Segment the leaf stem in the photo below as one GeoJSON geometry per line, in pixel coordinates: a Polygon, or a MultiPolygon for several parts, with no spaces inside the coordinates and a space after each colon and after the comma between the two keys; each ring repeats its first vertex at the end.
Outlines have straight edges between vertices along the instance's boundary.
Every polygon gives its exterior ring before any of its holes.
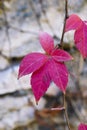
{"type": "Polygon", "coordinates": [[[65,0],[65,16],[64,21],[63,30],[60,42],[60,45],[63,49],[63,43],[64,35],[65,31],[66,21],[68,17],[68,0],[65,0]]]}
{"type": "Polygon", "coordinates": [[[66,102],[65,93],[64,95],[64,101],[63,99],[64,103],[64,109],[65,107],[64,112],[65,116],[67,125],[69,130],[71,130],[70,126],[69,121],[67,110],[66,102]]]}

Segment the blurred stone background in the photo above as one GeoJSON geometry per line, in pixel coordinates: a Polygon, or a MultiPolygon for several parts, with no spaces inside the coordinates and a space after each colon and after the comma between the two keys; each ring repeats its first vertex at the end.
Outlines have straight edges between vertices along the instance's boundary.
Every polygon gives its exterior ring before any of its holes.
{"type": "MultiPolygon", "coordinates": [[[[62,104],[62,94],[56,86],[52,84],[43,98],[39,102],[38,106],[36,106],[32,92],[30,82],[29,83],[30,76],[26,76],[17,81],[17,79],[19,64],[22,58],[28,53],[36,51],[43,52],[39,43],[38,36],[38,31],[44,31],[50,33],[54,38],[55,44],[59,44],[62,32],[63,23],[64,19],[64,0],[2,0],[0,3],[0,130],[64,130],[68,129],[65,122],[64,113],[56,111],[57,112],[50,112],[49,108],[59,106],[62,104]],[[4,9],[2,8],[4,3],[4,9]]],[[[87,60],[83,61],[81,57],[78,52],[75,48],[73,42],[73,32],[69,32],[65,34],[64,43],[65,41],[65,49],[70,52],[73,56],[75,60],[67,64],[71,74],[70,74],[68,87],[67,92],[68,114],[69,112],[70,123],[73,130],[77,130],[77,126],[81,120],[87,121],[87,60]],[[80,69],[80,75],[79,86],[77,81],[78,73],[77,69],[79,65],[80,69]]],[[[87,0],[69,0],[68,7],[69,5],[69,14],[75,13],[79,15],[83,20],[87,20],[87,0]]]]}

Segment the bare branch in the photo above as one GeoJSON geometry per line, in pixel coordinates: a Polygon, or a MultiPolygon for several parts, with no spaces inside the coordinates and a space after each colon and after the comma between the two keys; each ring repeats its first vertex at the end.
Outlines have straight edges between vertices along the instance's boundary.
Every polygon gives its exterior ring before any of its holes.
{"type": "Polygon", "coordinates": [[[66,21],[68,17],[68,0],[65,0],[65,14],[64,23],[62,35],[60,43],[60,45],[63,49],[63,42],[65,30],[66,21]]]}

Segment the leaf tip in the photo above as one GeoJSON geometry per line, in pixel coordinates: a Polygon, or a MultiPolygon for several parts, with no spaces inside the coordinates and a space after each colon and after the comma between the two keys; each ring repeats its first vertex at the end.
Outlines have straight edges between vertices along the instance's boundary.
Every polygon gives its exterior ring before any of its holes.
{"type": "Polygon", "coordinates": [[[19,80],[20,79],[22,75],[21,75],[20,71],[19,71],[17,79],[19,80]]]}
{"type": "Polygon", "coordinates": [[[20,77],[22,77],[18,74],[17,80],[19,80],[20,77]]]}
{"type": "Polygon", "coordinates": [[[66,91],[64,89],[63,92],[64,96],[66,93],[66,91]]]}
{"type": "Polygon", "coordinates": [[[39,33],[39,38],[43,38],[45,34],[46,35],[48,33],[41,31],[39,33]]]}

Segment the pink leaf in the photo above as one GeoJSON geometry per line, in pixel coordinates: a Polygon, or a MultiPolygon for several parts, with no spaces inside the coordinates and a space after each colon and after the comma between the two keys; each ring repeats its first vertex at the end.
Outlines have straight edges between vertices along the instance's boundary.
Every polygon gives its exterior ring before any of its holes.
{"type": "Polygon", "coordinates": [[[85,59],[87,56],[87,25],[85,23],[81,24],[81,25],[76,31],[74,36],[75,42],[77,48],[83,56],[85,59]]]}
{"type": "Polygon", "coordinates": [[[49,66],[51,66],[47,69],[49,69],[49,73],[52,80],[60,89],[62,91],[65,93],[66,88],[68,81],[68,71],[65,65],[62,63],[55,62],[52,58],[49,62],[49,66]]]}
{"type": "Polygon", "coordinates": [[[46,55],[39,53],[31,53],[27,55],[26,55],[21,62],[19,69],[19,73],[18,78],[22,77],[24,75],[30,74],[30,73],[35,71],[41,67],[42,65],[43,67],[43,65],[47,60],[48,59],[46,55]]]}
{"type": "Polygon", "coordinates": [[[54,41],[52,37],[47,33],[45,32],[41,32],[39,36],[40,42],[43,49],[44,49],[49,55],[52,50],[53,50],[54,46],[54,41]]]}
{"type": "Polygon", "coordinates": [[[87,125],[85,124],[83,124],[81,123],[78,128],[78,130],[87,130],[87,125]]]}
{"type": "Polygon", "coordinates": [[[81,17],[76,16],[78,15],[73,14],[71,15],[70,16],[67,20],[66,22],[66,26],[65,30],[66,32],[71,30],[75,30],[81,25],[82,21],[80,18],[81,17]]]}
{"type": "Polygon", "coordinates": [[[69,53],[63,50],[57,49],[55,50],[51,53],[52,57],[55,61],[62,62],[72,60],[73,58],[69,53]]]}
{"type": "Polygon", "coordinates": [[[44,94],[48,88],[50,84],[51,80],[51,79],[49,75],[47,67],[48,69],[48,61],[45,65],[45,66],[42,67],[37,71],[32,74],[31,81],[32,89],[37,103],[39,100],[44,94]]]}

